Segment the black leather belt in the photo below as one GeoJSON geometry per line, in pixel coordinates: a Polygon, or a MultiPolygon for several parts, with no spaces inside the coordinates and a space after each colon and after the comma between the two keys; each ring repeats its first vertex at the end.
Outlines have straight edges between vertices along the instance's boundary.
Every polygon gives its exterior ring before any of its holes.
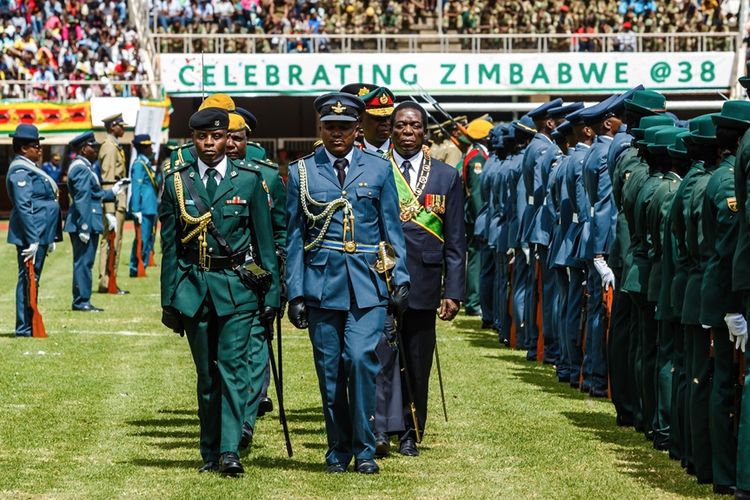
{"type": "MultiPolygon", "coordinates": [[[[244,263],[246,254],[244,251],[236,253],[229,257],[220,255],[216,255],[210,254],[207,259],[208,263],[208,271],[216,271],[233,268],[244,263]]],[[[199,261],[197,250],[186,250],[182,256],[182,258],[191,264],[198,265],[202,265],[203,263],[199,261]]]]}

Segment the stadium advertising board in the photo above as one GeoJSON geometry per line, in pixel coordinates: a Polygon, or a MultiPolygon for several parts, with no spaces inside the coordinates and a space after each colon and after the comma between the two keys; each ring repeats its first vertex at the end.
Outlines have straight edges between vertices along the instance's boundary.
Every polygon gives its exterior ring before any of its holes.
{"type": "Polygon", "coordinates": [[[638,84],[664,91],[712,91],[730,88],[734,53],[728,52],[655,53],[568,53],[471,54],[454,53],[340,54],[205,54],[161,54],[161,78],[167,92],[179,95],[199,95],[201,91],[253,95],[305,95],[337,90],[346,83],[362,81],[387,86],[396,92],[408,93],[417,85],[434,94],[479,94],[570,93],[611,92],[625,90],[638,84]]]}

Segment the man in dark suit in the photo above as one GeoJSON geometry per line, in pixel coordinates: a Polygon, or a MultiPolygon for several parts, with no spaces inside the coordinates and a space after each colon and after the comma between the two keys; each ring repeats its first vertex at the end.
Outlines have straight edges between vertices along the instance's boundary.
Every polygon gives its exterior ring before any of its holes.
{"type": "MultiPolygon", "coordinates": [[[[457,170],[444,163],[430,158],[429,148],[423,147],[427,113],[418,104],[407,101],[397,107],[392,116],[393,129],[392,140],[394,147],[390,155],[399,195],[402,225],[406,243],[407,268],[411,279],[411,291],[401,325],[402,345],[406,360],[406,374],[410,379],[420,432],[424,430],[427,414],[428,385],[436,339],[436,309],[441,320],[451,321],[457,313],[465,292],[465,259],[466,251],[463,186],[457,170]]],[[[409,394],[403,393],[405,430],[400,437],[400,454],[417,457],[416,436],[409,406],[409,394]]]]}

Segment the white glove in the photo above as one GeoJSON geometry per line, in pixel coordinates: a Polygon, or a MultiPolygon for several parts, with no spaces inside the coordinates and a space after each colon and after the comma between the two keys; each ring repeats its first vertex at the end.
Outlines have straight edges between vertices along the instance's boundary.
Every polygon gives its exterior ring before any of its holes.
{"type": "Polygon", "coordinates": [[[21,254],[24,258],[24,262],[28,262],[30,260],[35,263],[36,254],[40,243],[31,243],[29,246],[21,251],[21,254]]]}
{"type": "Polygon", "coordinates": [[[530,249],[527,247],[522,247],[522,251],[526,260],[527,263],[530,263],[530,249]]]}
{"type": "Polygon", "coordinates": [[[606,262],[603,257],[596,257],[593,262],[595,268],[599,274],[601,278],[603,288],[606,289],[611,285],[614,289],[615,282],[615,278],[613,272],[606,262]]]}
{"type": "Polygon", "coordinates": [[[82,232],[78,233],[79,240],[84,244],[87,244],[90,240],[90,234],[86,232],[82,232]]]}
{"type": "Polygon", "coordinates": [[[108,224],[108,227],[109,231],[116,231],[117,225],[117,221],[115,215],[110,213],[106,213],[105,218],[108,224]]]}
{"type": "Polygon", "coordinates": [[[725,315],[724,319],[729,331],[729,339],[735,343],[735,349],[739,349],[744,353],[746,348],[747,340],[747,323],[742,314],[736,313],[730,313],[725,315]]]}
{"type": "Polygon", "coordinates": [[[114,195],[116,196],[129,184],[130,180],[127,178],[123,178],[116,182],[111,189],[114,195]]]}
{"type": "Polygon", "coordinates": [[[48,255],[52,253],[56,250],[56,244],[57,243],[53,242],[48,246],[47,253],[48,255]]]}
{"type": "Polygon", "coordinates": [[[142,212],[133,212],[133,214],[132,214],[135,221],[140,225],[142,224],[142,212]]]}

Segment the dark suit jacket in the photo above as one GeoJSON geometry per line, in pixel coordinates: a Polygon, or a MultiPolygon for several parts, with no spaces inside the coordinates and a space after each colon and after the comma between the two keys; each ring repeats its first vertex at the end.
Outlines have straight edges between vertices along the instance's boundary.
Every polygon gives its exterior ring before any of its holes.
{"type": "Polygon", "coordinates": [[[407,267],[410,278],[409,308],[413,309],[426,310],[434,310],[439,306],[441,298],[449,298],[460,301],[465,297],[465,266],[466,244],[464,214],[464,192],[459,173],[455,168],[432,158],[430,175],[418,201],[423,205],[426,194],[445,196],[445,214],[439,215],[443,221],[444,244],[418,225],[410,221],[402,223],[407,252],[407,267]]]}

